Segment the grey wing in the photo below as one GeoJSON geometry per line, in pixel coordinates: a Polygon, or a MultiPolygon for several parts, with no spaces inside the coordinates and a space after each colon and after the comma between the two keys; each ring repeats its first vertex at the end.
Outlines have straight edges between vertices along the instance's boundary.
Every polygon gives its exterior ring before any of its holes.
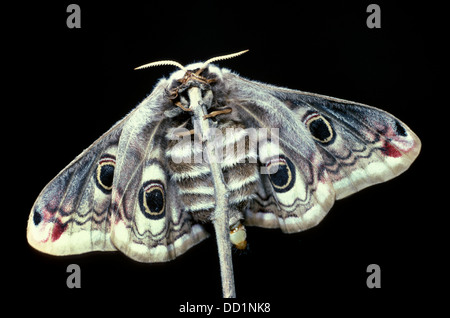
{"type": "Polygon", "coordinates": [[[258,195],[247,212],[246,222],[251,225],[266,227],[280,227],[287,232],[295,232],[309,228],[320,222],[334,203],[334,199],[341,199],[370,185],[386,181],[398,175],[407,169],[419,154],[421,145],[419,138],[402,122],[387,112],[365,105],[335,98],[267,85],[243,79],[235,74],[229,73],[225,77],[232,93],[229,99],[230,105],[251,125],[258,127],[275,127],[279,129],[279,145],[282,161],[273,161],[270,156],[266,158],[260,156],[261,164],[281,167],[276,174],[261,175],[261,182],[258,195]],[[292,182],[281,191],[280,184],[288,181],[292,182]]]}
{"type": "Polygon", "coordinates": [[[117,146],[123,126],[123,120],[112,128],[87,149],[83,152],[65,168],[43,189],[33,206],[28,220],[27,237],[29,244],[36,249],[45,253],[56,255],[63,255],[78,254],[95,250],[108,251],[116,249],[110,239],[111,189],[111,182],[117,154],[117,146]]]}
{"type": "MultiPolygon", "coordinates": [[[[190,248],[208,237],[202,226],[193,222],[189,213],[185,213],[183,207],[178,198],[178,189],[176,183],[169,177],[166,156],[167,140],[166,135],[171,126],[171,120],[164,117],[164,111],[168,108],[160,106],[169,103],[163,92],[156,98],[148,101],[144,107],[140,107],[124,126],[118,149],[117,171],[113,182],[112,199],[114,210],[112,217],[111,239],[114,245],[129,257],[141,262],[162,262],[170,260],[180,255],[190,248]]],[[[171,103],[166,107],[173,107],[171,103]]]]}
{"type": "Polygon", "coordinates": [[[140,261],[155,262],[172,259],[203,239],[207,236],[201,227],[192,224],[189,215],[183,214],[175,199],[176,190],[168,181],[161,190],[156,181],[165,179],[164,169],[157,170],[153,164],[165,156],[158,139],[162,134],[156,130],[163,123],[161,113],[164,109],[164,86],[159,84],[151,94],[128,115],[83,152],[54,178],[43,190],[34,204],[28,221],[27,236],[30,245],[43,252],[55,255],[78,254],[95,250],[106,251],[119,249],[132,258],[140,261]],[[164,195],[164,215],[154,210],[156,206],[149,206],[145,199],[159,191],[164,195]],[[151,216],[142,218],[143,214],[142,206],[151,216]]]}

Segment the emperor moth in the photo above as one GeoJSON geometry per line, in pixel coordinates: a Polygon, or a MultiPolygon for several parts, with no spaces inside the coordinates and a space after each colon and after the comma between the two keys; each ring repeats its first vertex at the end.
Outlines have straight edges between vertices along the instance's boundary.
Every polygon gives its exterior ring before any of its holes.
{"type": "Polygon", "coordinates": [[[273,86],[245,79],[229,70],[215,66],[213,62],[237,56],[247,51],[243,51],[184,66],[174,61],[153,62],[139,68],[168,64],[180,67],[168,79],[163,78],[140,104],[64,168],[42,191],[32,208],[28,222],[27,236],[29,244],[38,250],[52,255],[66,255],[97,251],[119,250],[131,258],[141,262],[164,262],[174,259],[209,236],[201,224],[212,221],[216,234],[220,261],[224,297],[235,297],[230,244],[242,249],[246,246],[246,225],[280,229],[287,234],[302,231],[317,225],[330,210],[334,202],[371,185],[389,180],[405,171],[419,154],[421,144],[419,139],[406,125],[389,113],[367,105],[331,97],[273,86]]]}

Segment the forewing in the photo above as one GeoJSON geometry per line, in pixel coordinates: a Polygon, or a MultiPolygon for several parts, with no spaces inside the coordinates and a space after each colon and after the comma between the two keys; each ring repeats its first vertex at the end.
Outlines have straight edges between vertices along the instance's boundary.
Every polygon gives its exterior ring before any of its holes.
{"type": "Polygon", "coordinates": [[[409,168],[420,152],[421,144],[420,140],[417,136],[408,126],[392,115],[387,112],[370,106],[320,95],[304,93],[277,94],[294,113],[301,123],[306,126],[311,136],[314,140],[322,156],[325,168],[336,192],[337,199],[343,198],[371,185],[387,181],[397,176],[409,168]]]}
{"type": "Polygon", "coordinates": [[[96,250],[107,251],[115,249],[110,240],[111,188],[117,152],[117,145],[124,122],[120,122],[82,153],[64,169],[44,188],[34,204],[29,217],[27,231],[27,236],[29,244],[38,250],[48,254],[59,255],[77,254],[96,250]]]}

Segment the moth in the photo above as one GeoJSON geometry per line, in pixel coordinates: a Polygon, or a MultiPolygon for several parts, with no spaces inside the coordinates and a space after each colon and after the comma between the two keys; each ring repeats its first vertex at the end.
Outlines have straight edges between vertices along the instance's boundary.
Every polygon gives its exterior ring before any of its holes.
{"type": "Polygon", "coordinates": [[[246,249],[246,225],[267,228],[280,228],[283,232],[292,233],[303,231],[317,225],[325,216],[336,200],[344,198],[370,185],[386,181],[404,172],[418,156],[421,146],[420,140],[406,125],[389,113],[363,104],[326,96],[278,87],[246,79],[227,69],[214,66],[214,62],[238,56],[246,50],[186,66],[174,61],[153,62],[138,68],[162,65],[172,65],[180,68],[167,78],[161,79],[150,94],[133,110],[77,157],[43,189],[31,210],[27,228],[27,238],[30,245],[39,251],[55,255],[78,254],[93,251],[120,251],[138,262],[165,262],[175,258],[209,236],[202,224],[213,222],[217,241],[224,297],[235,297],[231,247],[246,249]]]}

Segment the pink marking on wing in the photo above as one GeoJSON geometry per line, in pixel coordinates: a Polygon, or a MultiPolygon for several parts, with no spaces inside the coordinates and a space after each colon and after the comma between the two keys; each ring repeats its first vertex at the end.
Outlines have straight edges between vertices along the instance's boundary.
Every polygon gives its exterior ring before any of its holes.
{"type": "Polygon", "coordinates": [[[59,239],[60,237],[67,227],[67,224],[62,224],[60,220],[56,220],[56,221],[54,224],[51,237],[51,241],[53,242],[59,239]]]}
{"type": "Polygon", "coordinates": [[[99,161],[100,164],[107,162],[110,162],[115,163],[115,160],[112,158],[105,158],[99,161]]]}
{"type": "Polygon", "coordinates": [[[278,163],[282,162],[280,163],[285,163],[286,165],[286,160],[282,158],[275,158],[277,159],[273,159],[269,161],[266,165],[266,167],[268,167],[272,164],[278,163]]]}
{"type": "Polygon", "coordinates": [[[308,125],[308,122],[314,118],[319,117],[320,115],[320,114],[313,112],[315,113],[312,113],[306,117],[304,121],[306,125],[307,123],[308,125]]]}
{"type": "Polygon", "coordinates": [[[402,153],[394,146],[389,142],[387,141],[386,140],[382,149],[383,154],[390,157],[397,158],[402,156],[402,153]]]}
{"type": "Polygon", "coordinates": [[[151,183],[145,187],[144,190],[145,192],[149,192],[150,189],[156,187],[160,188],[162,190],[163,188],[160,184],[156,183],[151,183]]]}

